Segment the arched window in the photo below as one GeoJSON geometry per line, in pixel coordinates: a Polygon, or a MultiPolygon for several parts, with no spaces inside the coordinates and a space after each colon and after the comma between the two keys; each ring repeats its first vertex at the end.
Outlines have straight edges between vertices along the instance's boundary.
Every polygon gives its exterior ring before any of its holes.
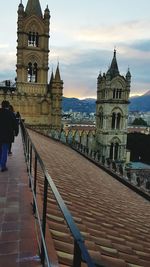
{"type": "Polygon", "coordinates": [[[31,30],[28,34],[28,46],[31,46],[38,47],[39,43],[39,37],[38,32],[31,32],[31,30]]]}
{"type": "Polygon", "coordinates": [[[117,142],[112,142],[110,146],[110,155],[109,156],[111,160],[117,160],[119,156],[119,143],[117,142]]]}
{"type": "Polygon", "coordinates": [[[121,99],[122,94],[122,90],[120,89],[113,89],[113,99],[121,99]]]}
{"type": "Polygon", "coordinates": [[[119,144],[117,143],[115,143],[114,148],[114,160],[117,160],[118,158],[119,144]]]}
{"type": "Polygon", "coordinates": [[[113,112],[112,115],[112,127],[110,128],[115,129],[115,125],[116,117],[116,113],[113,112]]]}
{"type": "Polygon", "coordinates": [[[119,129],[120,129],[121,115],[120,113],[117,114],[116,123],[116,128],[119,129]]]}
{"type": "Polygon", "coordinates": [[[29,62],[28,67],[28,77],[27,78],[28,82],[31,82],[36,83],[37,81],[37,63],[31,64],[33,63],[29,62]]]}
{"type": "Polygon", "coordinates": [[[103,112],[101,111],[99,115],[100,128],[103,128],[103,112]]]}
{"type": "Polygon", "coordinates": [[[117,98],[116,97],[116,89],[113,89],[113,99],[117,98]]]}
{"type": "Polygon", "coordinates": [[[121,99],[122,95],[122,90],[120,88],[118,93],[119,99],[121,99]]]}
{"type": "Polygon", "coordinates": [[[111,143],[110,148],[110,155],[109,157],[112,161],[113,157],[113,149],[114,145],[115,144],[111,143]]]}
{"type": "Polygon", "coordinates": [[[121,117],[121,113],[118,112],[118,113],[113,112],[112,115],[112,121],[111,128],[114,129],[120,129],[121,117]]]}

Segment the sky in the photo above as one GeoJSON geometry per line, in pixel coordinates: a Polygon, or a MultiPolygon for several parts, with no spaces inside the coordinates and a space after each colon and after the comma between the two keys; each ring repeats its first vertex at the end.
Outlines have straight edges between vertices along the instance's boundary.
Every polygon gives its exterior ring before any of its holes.
{"type": "MultiPolygon", "coordinates": [[[[91,98],[96,98],[97,82],[97,78],[100,72],[107,72],[113,56],[113,51],[115,47],[117,51],[117,59],[119,70],[121,75],[125,75],[129,66],[132,77],[131,84],[131,96],[145,94],[150,88],[150,17],[149,13],[150,7],[150,0],[109,0],[105,1],[97,0],[40,0],[42,11],[46,8],[47,4],[50,10],[51,17],[50,24],[50,44],[49,67],[49,77],[52,70],[55,72],[58,61],[59,63],[61,77],[64,83],[64,89],[63,93],[65,97],[91,98]]],[[[16,69],[17,11],[20,0],[15,0],[11,1],[1,1],[0,32],[0,81],[7,79],[14,80],[16,76],[16,69]]],[[[28,0],[22,0],[25,8],[28,0]]]]}

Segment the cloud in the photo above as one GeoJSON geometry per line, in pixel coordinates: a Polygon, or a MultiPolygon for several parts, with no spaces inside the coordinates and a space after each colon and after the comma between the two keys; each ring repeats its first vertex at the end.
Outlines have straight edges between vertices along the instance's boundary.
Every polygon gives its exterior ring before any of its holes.
{"type": "MultiPolygon", "coordinates": [[[[150,65],[150,36],[148,36],[150,25],[150,20],[142,20],[140,21],[136,20],[134,21],[126,22],[118,24],[106,25],[99,25],[86,27],[82,27],[79,29],[69,30],[69,26],[67,29],[63,29],[65,32],[60,36],[64,35],[61,43],[60,41],[50,42],[51,48],[50,57],[50,71],[53,67],[54,72],[58,61],[60,64],[61,76],[64,82],[64,96],[91,97],[96,97],[97,83],[97,77],[100,71],[105,72],[107,71],[113,56],[114,45],[116,45],[117,51],[117,59],[119,68],[121,75],[125,75],[129,65],[132,76],[132,92],[150,90],[150,77],[149,73],[150,65]]],[[[6,79],[14,79],[16,75],[15,71],[16,59],[16,50],[13,51],[8,45],[2,43],[0,46],[1,50],[0,55],[0,81],[6,79]]],[[[56,29],[56,36],[58,37],[61,30],[58,26],[56,29]]]]}
{"type": "Polygon", "coordinates": [[[8,79],[14,80],[14,79],[16,75],[15,70],[16,60],[16,56],[15,52],[8,52],[7,54],[5,50],[5,53],[3,52],[0,53],[0,81],[2,81],[8,79]]]}
{"type": "MultiPolygon", "coordinates": [[[[64,96],[72,96],[83,97],[84,95],[88,97],[96,97],[97,84],[97,78],[99,71],[106,72],[111,62],[113,55],[113,51],[108,50],[104,50],[96,48],[88,48],[84,49],[74,46],[70,47],[64,48],[55,47],[56,54],[61,54],[60,63],[61,75],[64,82],[64,96]]],[[[132,77],[132,82],[131,87],[132,93],[136,93],[136,91],[145,91],[149,89],[150,78],[149,74],[150,64],[150,53],[141,51],[131,48],[131,45],[125,44],[120,45],[117,52],[117,58],[120,74],[125,76],[129,65],[131,71],[132,77]]]]}
{"type": "MultiPolygon", "coordinates": [[[[69,40],[69,44],[72,40],[72,43],[80,44],[80,47],[84,47],[86,50],[86,47],[90,47],[90,46],[97,47],[105,49],[113,45],[113,46],[119,44],[117,43],[132,42],[137,39],[143,39],[147,38],[147,33],[149,32],[150,24],[150,20],[135,20],[133,21],[128,21],[120,23],[115,23],[111,25],[103,24],[105,23],[101,24],[98,25],[85,27],[83,26],[79,28],[73,29],[75,30],[64,29],[63,32],[67,40],[69,40]],[[86,46],[85,45],[86,42],[86,46]]],[[[61,29],[60,27],[60,31],[61,33],[61,29]]],[[[150,33],[149,36],[150,38],[150,33]]]]}
{"type": "Polygon", "coordinates": [[[9,44],[6,44],[0,43],[0,49],[5,49],[9,47],[9,44]]]}
{"type": "Polygon", "coordinates": [[[144,52],[150,52],[150,39],[146,39],[142,40],[137,40],[132,43],[130,47],[137,50],[144,52]]]}
{"type": "MultiPolygon", "coordinates": [[[[118,22],[111,25],[103,24],[94,26],[82,27],[74,29],[64,28],[64,33],[66,40],[68,40],[68,47],[60,45],[56,42],[52,50],[54,52],[51,58],[53,62],[56,62],[56,58],[59,54],[59,59],[62,72],[62,77],[64,81],[64,94],[70,94],[71,91],[79,95],[81,94],[90,95],[96,95],[96,82],[99,71],[106,72],[112,60],[114,45],[117,49],[117,59],[121,75],[125,75],[128,67],[130,67],[132,76],[132,91],[140,90],[140,85],[142,86],[141,90],[145,90],[149,86],[150,78],[149,72],[150,66],[150,47],[149,43],[150,37],[150,19],[146,20],[135,20],[123,22],[118,24],[118,22]]],[[[57,34],[59,34],[59,26],[57,29],[57,34]]]]}

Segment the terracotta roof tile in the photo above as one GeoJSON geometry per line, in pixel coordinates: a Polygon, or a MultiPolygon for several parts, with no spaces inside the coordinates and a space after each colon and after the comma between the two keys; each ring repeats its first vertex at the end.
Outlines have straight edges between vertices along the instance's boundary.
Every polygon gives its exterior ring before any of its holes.
{"type": "Polygon", "coordinates": [[[118,256],[115,254],[119,254],[118,253],[117,249],[109,247],[103,246],[99,246],[101,254],[110,255],[111,256],[115,256],[113,255],[118,256]]]}
{"type": "MultiPolygon", "coordinates": [[[[113,267],[150,267],[150,207],[149,202],[130,189],[119,182],[76,152],[64,145],[40,135],[40,143],[38,134],[30,131],[31,136],[47,168],[61,195],[69,209],[74,219],[85,239],[85,243],[91,255],[95,261],[102,262],[104,266],[113,267]]],[[[48,211],[47,220],[54,242],[60,265],[61,267],[71,266],[72,262],[72,252],[73,240],[63,217],[51,192],[48,193],[48,211]]],[[[40,190],[43,191],[43,180],[40,169],[38,171],[39,176],[40,190]]]]}
{"type": "Polygon", "coordinates": [[[132,248],[126,245],[117,243],[112,243],[113,247],[117,249],[119,253],[120,252],[123,252],[129,254],[133,254],[134,253],[132,248]]]}
{"type": "Polygon", "coordinates": [[[109,266],[114,267],[127,267],[127,265],[123,259],[120,259],[112,257],[106,256],[107,255],[102,255],[101,257],[102,263],[107,267],[111,267],[109,266]]]}
{"type": "Polygon", "coordinates": [[[139,264],[141,264],[141,266],[148,267],[150,266],[150,261],[146,261],[146,260],[139,259],[139,264]]]}
{"type": "Polygon", "coordinates": [[[133,240],[136,242],[132,242],[126,241],[126,245],[130,246],[134,249],[141,250],[141,252],[144,248],[142,244],[140,244],[140,240],[139,239],[137,244],[136,240],[133,240]]]}
{"type": "Polygon", "coordinates": [[[103,238],[99,237],[92,237],[92,239],[95,243],[95,244],[104,246],[112,248],[110,247],[113,247],[112,242],[111,243],[110,239],[103,238]]]}
{"type": "Polygon", "coordinates": [[[138,264],[139,263],[139,259],[137,255],[135,254],[133,254],[133,255],[121,252],[119,252],[119,254],[120,258],[124,259],[126,262],[130,263],[134,263],[138,264]]]}
{"type": "Polygon", "coordinates": [[[74,249],[73,244],[68,243],[60,241],[61,240],[54,240],[54,242],[55,246],[58,251],[67,252],[65,253],[72,254],[73,256],[73,251],[74,249]]]}
{"type": "Polygon", "coordinates": [[[57,251],[58,258],[61,263],[71,266],[73,259],[73,255],[70,254],[65,252],[59,251],[57,251]]]}
{"type": "Polygon", "coordinates": [[[147,260],[150,262],[150,253],[148,253],[141,251],[135,251],[135,255],[136,254],[142,258],[140,259],[147,260]]]}

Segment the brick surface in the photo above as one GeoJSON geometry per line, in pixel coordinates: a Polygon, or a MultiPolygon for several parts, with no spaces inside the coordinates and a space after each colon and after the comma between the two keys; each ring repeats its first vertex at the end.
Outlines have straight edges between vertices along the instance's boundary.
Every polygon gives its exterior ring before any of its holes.
{"type": "Polygon", "coordinates": [[[4,172],[0,172],[0,267],[21,267],[25,266],[30,267],[37,267],[41,266],[38,255],[38,247],[36,239],[34,220],[31,204],[32,198],[30,190],[28,184],[28,178],[22,144],[21,136],[19,135],[15,140],[15,142],[12,147],[12,156],[8,157],[7,168],[8,166],[8,171],[4,172]]]}
{"type": "MultiPolygon", "coordinates": [[[[122,267],[137,266],[148,266],[150,251],[150,207],[149,202],[90,162],[75,151],[68,147],[56,141],[29,130],[30,135],[48,171],[78,226],[86,241],[86,244],[93,259],[98,262],[102,262],[105,266],[118,266],[122,267]]],[[[73,241],[71,235],[57,206],[51,192],[50,191],[48,205],[48,219],[49,229],[52,234],[59,259],[60,266],[71,265],[72,258],[71,254],[73,241]]],[[[40,169],[38,170],[40,190],[43,191],[43,180],[40,169]]]]}

